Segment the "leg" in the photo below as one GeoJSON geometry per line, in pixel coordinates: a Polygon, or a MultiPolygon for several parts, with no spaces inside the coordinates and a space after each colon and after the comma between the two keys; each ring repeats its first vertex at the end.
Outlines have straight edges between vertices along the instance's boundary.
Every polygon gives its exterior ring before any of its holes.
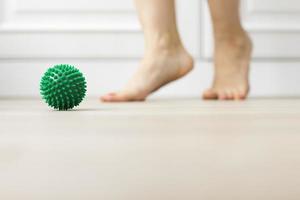
{"type": "Polygon", "coordinates": [[[239,13],[239,0],[228,0],[224,1],[216,0],[209,0],[209,7],[210,7],[214,30],[215,48],[214,57],[215,73],[213,86],[203,94],[204,99],[238,99],[243,99],[247,96],[249,88],[248,78],[249,74],[249,64],[251,57],[252,46],[250,38],[241,25],[239,13]]]}
{"type": "Polygon", "coordinates": [[[193,67],[193,59],[187,52],[183,46],[177,29],[175,11],[175,4],[174,0],[135,0],[144,32],[145,38],[145,55],[137,71],[130,80],[120,92],[108,94],[102,97],[102,101],[114,102],[125,101],[139,101],[144,100],[150,94],[166,84],[183,76],[189,72],[193,67]]]}

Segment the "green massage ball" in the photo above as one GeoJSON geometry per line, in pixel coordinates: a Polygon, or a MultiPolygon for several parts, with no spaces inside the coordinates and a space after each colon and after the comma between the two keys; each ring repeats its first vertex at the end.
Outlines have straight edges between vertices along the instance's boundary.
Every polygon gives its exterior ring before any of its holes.
{"type": "Polygon", "coordinates": [[[85,96],[86,90],[86,82],[84,77],[82,73],[78,69],[73,66],[65,64],[61,64],[48,69],[43,76],[40,83],[40,92],[42,97],[49,106],[55,109],[62,110],[66,110],[71,109],[79,105],[85,96]]]}

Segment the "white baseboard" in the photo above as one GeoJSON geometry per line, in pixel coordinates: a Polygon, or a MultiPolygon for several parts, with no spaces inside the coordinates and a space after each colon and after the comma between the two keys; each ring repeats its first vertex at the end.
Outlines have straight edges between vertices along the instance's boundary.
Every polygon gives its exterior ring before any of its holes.
{"type": "MultiPolygon", "coordinates": [[[[111,59],[102,60],[94,59],[67,59],[63,60],[57,59],[51,60],[37,59],[27,59],[13,60],[5,59],[0,61],[0,96],[20,97],[28,96],[39,97],[39,85],[40,79],[45,70],[55,64],[64,63],[72,64],[79,68],[86,76],[88,84],[88,96],[98,96],[106,92],[118,90],[128,79],[138,65],[138,60],[134,59],[125,60],[111,59]]],[[[300,61],[292,62],[279,61],[277,62],[256,61],[252,63],[251,78],[251,97],[262,96],[300,96],[300,61]]],[[[193,72],[181,80],[167,86],[155,93],[155,96],[200,96],[203,90],[209,86],[212,78],[212,67],[211,62],[198,62],[193,72]]]]}

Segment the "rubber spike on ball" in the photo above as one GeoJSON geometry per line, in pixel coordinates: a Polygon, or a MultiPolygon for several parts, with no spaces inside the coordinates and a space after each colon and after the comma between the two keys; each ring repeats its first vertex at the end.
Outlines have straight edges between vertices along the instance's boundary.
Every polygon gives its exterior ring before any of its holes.
{"type": "Polygon", "coordinates": [[[44,74],[41,80],[40,85],[40,92],[42,97],[47,104],[51,107],[55,109],[62,110],[68,110],[73,108],[81,103],[84,98],[86,94],[86,81],[82,73],[78,69],[73,66],[65,64],[61,64],[48,69],[44,74]]]}

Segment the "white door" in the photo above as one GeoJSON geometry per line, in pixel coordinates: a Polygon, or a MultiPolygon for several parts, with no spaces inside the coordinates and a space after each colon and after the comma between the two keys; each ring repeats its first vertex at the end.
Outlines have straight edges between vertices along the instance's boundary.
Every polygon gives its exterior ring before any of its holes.
{"type": "MultiPolygon", "coordinates": [[[[87,78],[89,95],[97,95],[121,87],[138,65],[138,61],[143,53],[143,38],[132,0],[27,0],[0,0],[0,96],[26,96],[39,94],[39,81],[42,74],[47,68],[55,64],[62,63],[74,64],[83,71],[87,78]]],[[[300,2],[296,0],[245,0],[242,4],[242,14],[245,27],[249,30],[254,40],[255,47],[251,78],[252,86],[252,96],[285,95],[300,95],[300,47],[300,2]]],[[[182,80],[159,91],[156,95],[200,95],[202,90],[210,85],[212,73],[212,40],[210,20],[206,1],[192,0],[178,0],[177,4],[179,26],[185,43],[197,60],[197,66],[194,72],[182,80]]]]}

